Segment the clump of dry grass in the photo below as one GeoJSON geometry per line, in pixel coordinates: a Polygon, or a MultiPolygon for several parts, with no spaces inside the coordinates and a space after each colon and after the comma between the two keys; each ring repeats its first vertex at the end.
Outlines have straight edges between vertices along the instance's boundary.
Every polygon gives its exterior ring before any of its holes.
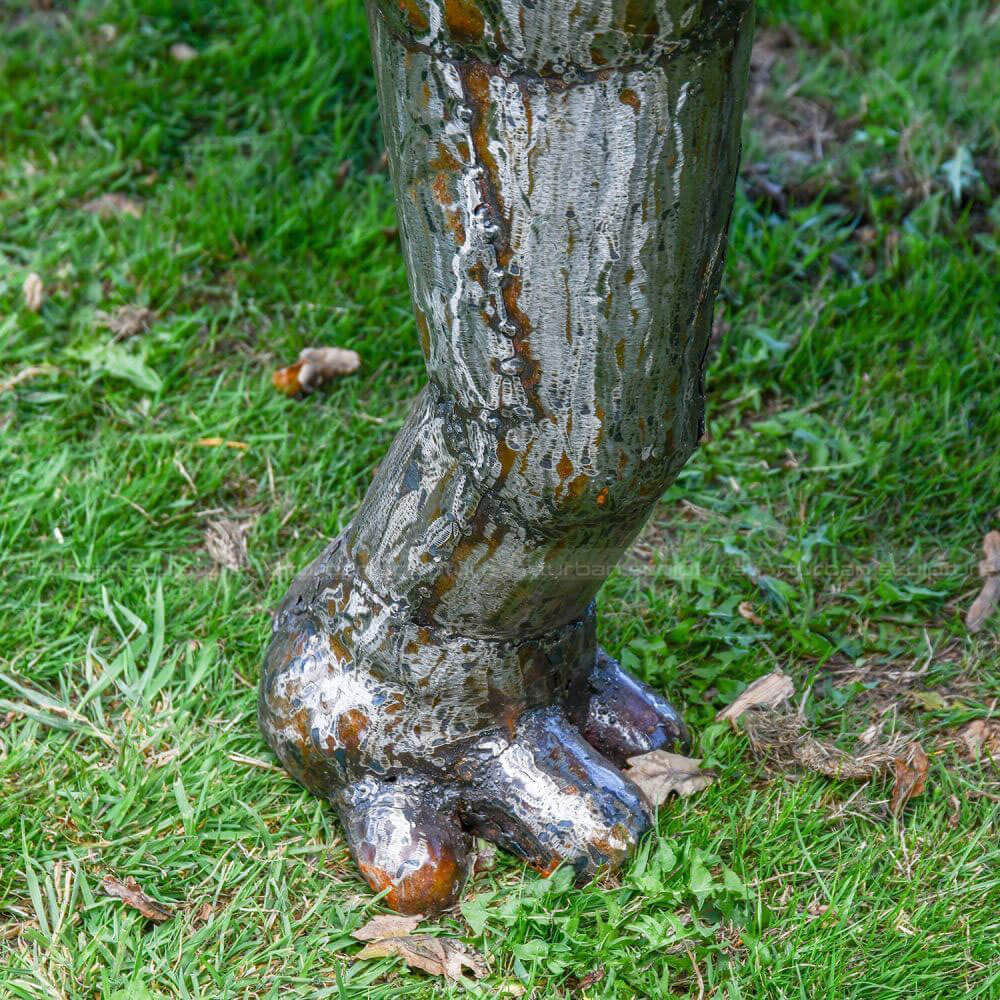
{"type": "Polygon", "coordinates": [[[754,709],[744,713],[743,722],[753,754],[769,766],[781,770],[806,770],[839,779],[866,780],[892,771],[894,759],[898,759],[912,737],[897,732],[884,741],[858,741],[853,752],[848,752],[836,746],[833,742],[816,737],[811,730],[809,722],[801,712],[790,710],[766,710],[754,709]]]}

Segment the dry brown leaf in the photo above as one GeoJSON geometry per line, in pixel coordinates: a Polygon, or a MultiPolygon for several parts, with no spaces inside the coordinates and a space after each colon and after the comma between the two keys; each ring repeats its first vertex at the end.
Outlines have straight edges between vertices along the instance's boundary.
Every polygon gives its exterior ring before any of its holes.
{"type": "Polygon", "coordinates": [[[304,348],[300,353],[298,361],[288,367],[275,371],[272,377],[273,384],[280,391],[287,395],[292,396],[310,392],[334,377],[353,373],[360,367],[361,359],[356,351],[334,347],[304,348]]]}
{"type": "Polygon", "coordinates": [[[984,580],[983,587],[968,611],[966,617],[966,624],[970,633],[979,633],[996,606],[1000,601],[1000,531],[989,531],[983,539],[983,549],[985,557],[979,564],[979,574],[984,580]]]}
{"type": "Polygon", "coordinates": [[[351,936],[360,941],[373,941],[404,937],[411,934],[424,918],[422,914],[406,916],[395,914],[381,914],[374,917],[361,927],[351,933],[351,936]]]}
{"type": "Polygon", "coordinates": [[[700,770],[701,759],[694,759],[662,750],[656,750],[649,753],[629,758],[624,772],[625,776],[635,783],[654,807],[664,804],[672,793],[685,797],[701,791],[715,780],[715,773],[700,770]]]}
{"type": "Polygon", "coordinates": [[[148,330],[155,316],[153,311],[143,306],[131,305],[125,305],[110,313],[99,311],[95,314],[96,321],[113,333],[116,340],[125,339],[148,330]]]}
{"type": "Polygon", "coordinates": [[[359,960],[393,956],[399,956],[409,966],[420,969],[432,975],[440,976],[459,981],[463,976],[463,969],[468,968],[474,978],[479,979],[488,974],[488,966],[480,953],[455,940],[421,935],[389,938],[369,943],[354,957],[359,960]]]}
{"type": "Polygon", "coordinates": [[[174,61],[181,63],[185,63],[195,60],[198,56],[198,52],[191,46],[185,43],[176,43],[170,46],[170,54],[174,61]]]}
{"type": "Polygon", "coordinates": [[[107,193],[89,201],[82,206],[83,210],[104,219],[127,215],[137,218],[142,216],[144,209],[142,202],[137,199],[118,193],[107,193]]]}
{"type": "Polygon", "coordinates": [[[975,719],[960,730],[958,736],[967,755],[973,760],[977,760],[985,747],[988,756],[1000,759],[1000,720],[991,718],[975,719]]]}
{"type": "Polygon", "coordinates": [[[895,781],[890,803],[890,811],[893,816],[899,816],[908,801],[923,793],[926,782],[929,760],[919,743],[913,742],[906,757],[897,757],[894,761],[895,781]]]}
{"type": "Polygon", "coordinates": [[[0,382],[0,394],[10,390],[24,382],[44,374],[53,373],[58,370],[51,366],[45,365],[40,365],[36,366],[29,366],[4,381],[0,382]]]}
{"type": "Polygon", "coordinates": [[[108,895],[121,900],[138,911],[149,920],[159,923],[169,920],[173,912],[145,894],[134,878],[128,877],[124,883],[113,876],[107,874],[102,881],[102,888],[108,895]]]}
{"type": "Polygon", "coordinates": [[[249,446],[246,442],[230,440],[226,440],[219,437],[207,437],[196,440],[195,445],[202,447],[211,447],[222,446],[243,451],[247,450],[249,446]]]}
{"type": "Polygon", "coordinates": [[[733,724],[747,709],[754,708],[772,709],[790,698],[794,693],[794,685],[790,677],[779,669],[771,672],[753,681],[731,704],[716,715],[716,721],[729,721],[733,724]]]}
{"type": "Polygon", "coordinates": [[[24,301],[26,309],[36,313],[40,311],[44,298],[44,286],[41,278],[36,272],[31,272],[26,277],[22,287],[24,301]]]}
{"type": "Polygon", "coordinates": [[[739,604],[737,609],[740,616],[751,623],[759,626],[763,626],[764,622],[762,618],[754,612],[753,605],[748,601],[744,601],[739,604]]]}
{"type": "Polygon", "coordinates": [[[225,568],[238,572],[244,569],[248,564],[247,551],[244,528],[240,523],[227,519],[221,519],[208,522],[205,531],[205,545],[214,561],[225,568]]]}

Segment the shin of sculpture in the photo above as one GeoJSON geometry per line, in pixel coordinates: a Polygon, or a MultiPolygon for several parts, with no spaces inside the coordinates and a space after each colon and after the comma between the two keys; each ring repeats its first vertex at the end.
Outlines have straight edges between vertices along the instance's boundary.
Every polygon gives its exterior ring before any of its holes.
{"type": "Polygon", "coordinates": [[[566,860],[583,875],[622,862],[651,821],[641,793],[618,770],[626,757],[687,740],[683,723],[663,697],[625,672],[596,642],[594,598],[601,583],[697,444],[703,420],[703,370],[737,169],[752,12],[743,0],[369,0],[369,16],[379,94],[410,285],[429,377],[349,528],[294,582],[277,615],[261,681],[260,720],[264,734],[286,768],[303,784],[336,805],[360,870],[397,910],[430,912],[454,902],[464,881],[468,835],[484,835],[545,871],[566,860]]]}

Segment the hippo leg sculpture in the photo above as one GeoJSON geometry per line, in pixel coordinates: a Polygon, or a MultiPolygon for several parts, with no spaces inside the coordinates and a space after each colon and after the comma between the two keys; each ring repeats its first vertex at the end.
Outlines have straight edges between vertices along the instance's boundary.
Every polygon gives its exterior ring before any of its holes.
{"type": "Polygon", "coordinates": [[[622,863],[652,820],[642,794],[618,769],[630,755],[687,742],[685,726],[665,698],[623,670],[596,642],[594,596],[696,445],[703,422],[703,370],[732,202],[751,32],[750,0],[368,0],[373,51],[407,271],[429,377],[349,528],[297,578],[279,610],[261,678],[261,729],[284,766],[302,784],[335,805],[363,876],[398,911],[431,913],[455,902],[464,884],[469,836],[483,835],[545,872],[566,861],[583,876],[622,863]]]}

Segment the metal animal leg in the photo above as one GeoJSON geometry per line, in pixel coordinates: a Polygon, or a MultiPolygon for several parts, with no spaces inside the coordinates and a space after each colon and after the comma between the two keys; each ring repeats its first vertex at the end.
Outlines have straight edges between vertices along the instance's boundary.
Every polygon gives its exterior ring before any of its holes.
{"type": "Polygon", "coordinates": [[[354,853],[375,888],[391,886],[393,906],[431,909],[453,901],[464,870],[462,831],[479,830],[544,869],[563,858],[583,873],[620,862],[649,821],[635,788],[615,769],[627,756],[686,740],[684,724],[663,697],[628,674],[597,646],[594,598],[605,577],[696,446],[703,419],[703,369],[731,207],[750,39],[751,0],[368,0],[375,68],[408,275],[429,377],[350,526],[296,581],[279,610],[262,677],[260,719],[265,736],[293,775],[340,807],[354,853]]]}

